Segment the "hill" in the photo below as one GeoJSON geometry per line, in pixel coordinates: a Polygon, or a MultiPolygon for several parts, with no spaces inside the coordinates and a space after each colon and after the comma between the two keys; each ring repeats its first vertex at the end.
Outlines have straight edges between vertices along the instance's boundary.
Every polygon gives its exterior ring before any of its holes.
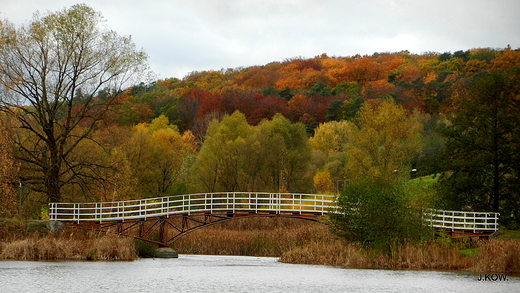
{"type": "Polygon", "coordinates": [[[117,115],[108,120],[123,125],[134,125],[141,122],[148,122],[162,114],[182,130],[191,130],[202,135],[209,120],[238,110],[245,114],[249,123],[255,125],[265,118],[270,118],[276,113],[281,113],[293,122],[302,122],[312,131],[318,124],[328,121],[350,119],[356,114],[355,99],[373,103],[390,96],[410,112],[416,110],[429,114],[446,113],[452,109],[454,99],[466,90],[466,82],[481,73],[507,69],[520,66],[520,51],[508,49],[477,48],[453,53],[425,53],[420,55],[412,54],[406,51],[394,53],[376,53],[370,56],[329,57],[325,54],[310,59],[293,58],[258,66],[210,71],[193,72],[181,79],[160,80],[150,84],[140,84],[120,94],[117,115]]]}

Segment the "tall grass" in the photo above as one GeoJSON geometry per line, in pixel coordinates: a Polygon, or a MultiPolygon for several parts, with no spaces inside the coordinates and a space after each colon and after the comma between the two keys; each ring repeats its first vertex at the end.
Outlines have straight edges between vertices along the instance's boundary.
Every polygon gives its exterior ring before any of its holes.
{"type": "MultiPolygon", "coordinates": [[[[423,242],[418,244],[405,243],[392,246],[390,254],[363,247],[356,243],[348,242],[330,233],[326,224],[296,219],[275,218],[245,218],[221,223],[198,230],[186,235],[175,242],[174,249],[183,254],[239,255],[280,257],[280,261],[287,263],[312,264],[354,268],[404,269],[423,270],[461,270],[482,273],[520,273],[520,240],[494,238],[496,239],[475,242],[467,241],[453,241],[448,237],[441,237],[434,241],[423,242]],[[477,252],[469,256],[461,253],[461,249],[470,247],[477,252]]],[[[153,255],[155,244],[149,244],[113,234],[107,234],[76,230],[72,230],[62,236],[42,235],[42,230],[21,237],[7,236],[0,240],[0,259],[31,260],[133,260],[137,258],[137,250],[147,250],[149,255],[153,255]]]]}
{"type": "Polygon", "coordinates": [[[506,240],[497,239],[497,240],[479,242],[479,251],[476,256],[474,265],[471,269],[472,271],[490,273],[520,273],[520,241],[516,240],[506,240]]]}
{"type": "Polygon", "coordinates": [[[505,240],[497,239],[480,241],[477,245],[477,256],[469,257],[461,253],[457,246],[447,246],[434,242],[419,244],[406,243],[392,248],[391,256],[364,248],[359,245],[337,239],[329,243],[312,242],[292,249],[283,253],[281,257],[281,262],[294,263],[315,264],[357,268],[398,269],[427,270],[459,270],[481,273],[520,273],[520,242],[516,240],[505,240]]]}
{"type": "Polygon", "coordinates": [[[214,254],[268,256],[280,257],[280,262],[291,263],[325,265],[354,268],[432,270],[459,270],[486,273],[492,272],[503,273],[520,273],[520,241],[496,239],[476,242],[466,241],[454,241],[445,237],[436,240],[414,244],[408,242],[392,246],[389,254],[366,248],[356,243],[348,242],[330,233],[327,226],[320,223],[306,222],[295,219],[253,219],[252,218],[231,221],[212,226],[193,232],[175,242],[175,248],[179,253],[200,254],[214,254]],[[473,245],[479,252],[473,258],[461,253],[461,249],[473,245]]]}
{"type": "Polygon", "coordinates": [[[427,242],[429,243],[416,244],[406,243],[397,247],[394,247],[392,255],[388,260],[388,267],[394,269],[412,269],[416,270],[420,269],[433,270],[465,270],[471,265],[472,261],[470,258],[460,253],[458,247],[447,247],[435,242],[427,242]]]}
{"type": "Polygon", "coordinates": [[[176,241],[174,247],[179,253],[198,254],[231,255],[274,256],[279,256],[285,251],[303,244],[307,241],[315,238],[331,236],[324,225],[312,222],[305,222],[296,219],[262,218],[250,218],[226,222],[195,231],[183,237],[176,241]]]}
{"type": "Polygon", "coordinates": [[[294,263],[302,263],[326,265],[356,268],[402,269],[427,270],[455,270],[466,269],[471,263],[470,259],[462,255],[455,249],[444,248],[437,244],[433,243],[421,245],[413,245],[408,243],[392,248],[392,255],[388,256],[387,254],[361,247],[359,244],[347,242],[338,239],[332,242],[326,243],[313,242],[286,252],[281,257],[281,262],[294,263]]]}
{"type": "Polygon", "coordinates": [[[100,236],[90,233],[83,235],[76,235],[70,234],[66,236],[55,237],[50,235],[43,237],[33,236],[26,238],[5,242],[0,245],[0,259],[8,260],[134,260],[137,258],[133,239],[112,234],[104,234],[100,236]]]}

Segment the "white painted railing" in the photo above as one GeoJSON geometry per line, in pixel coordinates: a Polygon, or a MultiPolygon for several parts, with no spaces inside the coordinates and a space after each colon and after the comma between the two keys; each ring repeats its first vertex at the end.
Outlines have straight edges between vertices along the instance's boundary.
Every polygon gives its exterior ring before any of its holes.
{"type": "Polygon", "coordinates": [[[477,232],[478,231],[498,231],[498,225],[499,213],[488,212],[490,213],[478,212],[452,211],[445,210],[429,210],[425,215],[424,219],[433,227],[447,229],[453,231],[461,230],[477,232]]]}
{"type": "Polygon", "coordinates": [[[267,213],[282,214],[286,213],[299,214],[318,214],[322,215],[328,213],[330,209],[336,210],[335,196],[331,195],[303,194],[228,192],[230,193],[213,193],[195,194],[114,202],[84,203],[50,203],[50,220],[56,221],[81,223],[88,222],[94,222],[123,221],[149,218],[154,217],[165,217],[173,215],[199,213],[230,212],[253,212],[258,214],[267,213]]]}
{"type": "MultiPolygon", "coordinates": [[[[186,214],[201,213],[230,212],[234,213],[241,212],[251,212],[257,214],[263,214],[322,215],[330,213],[338,213],[339,209],[335,204],[335,195],[304,194],[267,193],[249,192],[228,192],[224,193],[206,193],[123,201],[113,202],[85,203],[50,203],[50,220],[56,221],[80,223],[94,222],[99,223],[115,221],[125,221],[186,214]]],[[[433,227],[461,231],[497,231],[499,214],[495,213],[472,212],[437,210],[428,210],[424,215],[423,219],[433,227]]]]}

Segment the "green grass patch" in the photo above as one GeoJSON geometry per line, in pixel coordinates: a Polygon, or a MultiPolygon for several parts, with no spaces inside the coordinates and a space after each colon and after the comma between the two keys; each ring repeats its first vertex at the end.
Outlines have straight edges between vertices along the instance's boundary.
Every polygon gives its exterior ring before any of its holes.
{"type": "Polygon", "coordinates": [[[410,204],[411,205],[418,208],[428,208],[433,206],[437,200],[437,196],[438,196],[434,187],[438,180],[438,177],[434,178],[430,175],[428,176],[420,177],[406,181],[404,185],[405,194],[410,204]]]}
{"type": "Polygon", "coordinates": [[[427,176],[420,177],[413,179],[410,180],[410,182],[412,182],[418,185],[420,185],[427,188],[428,187],[430,187],[437,183],[438,181],[439,176],[435,176],[435,177],[431,175],[427,175],[427,176]]]}
{"type": "Polygon", "coordinates": [[[471,248],[467,249],[462,249],[458,251],[463,255],[467,256],[471,258],[475,256],[479,253],[479,248],[471,248]]]}
{"type": "Polygon", "coordinates": [[[500,230],[500,234],[498,237],[502,239],[509,240],[520,240],[520,230],[500,230]]]}

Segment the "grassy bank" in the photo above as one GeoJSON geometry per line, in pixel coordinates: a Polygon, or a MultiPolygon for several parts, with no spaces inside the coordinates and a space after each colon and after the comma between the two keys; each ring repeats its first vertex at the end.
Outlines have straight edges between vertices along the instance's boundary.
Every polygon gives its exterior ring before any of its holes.
{"type": "Polygon", "coordinates": [[[281,257],[281,262],[328,265],[355,268],[390,269],[435,270],[450,270],[467,271],[479,273],[520,273],[520,242],[513,240],[496,240],[478,242],[477,252],[473,257],[465,255],[455,247],[445,247],[435,242],[418,245],[407,244],[394,248],[391,257],[362,248],[358,245],[351,243],[346,243],[339,240],[332,243],[311,243],[285,252],[281,257]]]}
{"type": "Polygon", "coordinates": [[[134,260],[138,258],[135,252],[133,239],[122,237],[115,235],[110,234],[97,237],[93,236],[79,239],[75,237],[56,237],[52,236],[40,237],[35,236],[6,243],[0,243],[0,259],[5,260],[134,260]]]}
{"type": "Polygon", "coordinates": [[[243,219],[205,228],[194,232],[178,240],[175,244],[175,248],[179,253],[200,254],[214,254],[268,256],[280,257],[280,261],[285,263],[326,265],[353,268],[430,270],[455,270],[482,273],[520,273],[520,240],[507,237],[490,240],[474,241],[453,241],[447,237],[415,245],[409,243],[393,247],[390,256],[362,247],[355,243],[349,243],[329,233],[327,226],[323,224],[303,221],[294,219],[243,219]]]}
{"type": "MultiPolygon", "coordinates": [[[[393,247],[390,256],[367,249],[355,243],[349,243],[331,234],[325,224],[292,219],[282,219],[251,218],[226,222],[195,231],[179,239],[173,247],[181,254],[237,255],[280,257],[281,262],[289,263],[325,265],[353,268],[469,271],[479,273],[520,273],[520,240],[513,236],[516,232],[509,232],[498,238],[488,241],[453,241],[448,238],[442,238],[416,245],[408,244],[393,247]]],[[[8,227],[4,225],[0,233],[0,260],[133,260],[139,257],[153,256],[155,245],[111,234],[102,234],[79,230],[68,230],[60,236],[49,235],[45,229],[15,224],[8,227]]]]}
{"type": "Polygon", "coordinates": [[[106,234],[80,230],[69,230],[59,236],[51,235],[45,226],[37,223],[26,223],[14,221],[8,222],[3,221],[0,225],[0,260],[136,260],[137,256],[133,239],[112,234],[106,234]]]}

